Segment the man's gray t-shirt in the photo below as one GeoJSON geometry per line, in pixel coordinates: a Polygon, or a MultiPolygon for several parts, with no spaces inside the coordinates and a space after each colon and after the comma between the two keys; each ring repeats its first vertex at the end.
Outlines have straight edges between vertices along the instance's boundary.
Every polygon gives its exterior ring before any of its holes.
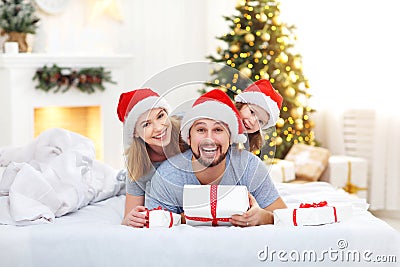
{"type": "MultiPolygon", "coordinates": [[[[150,209],[156,208],[159,206],[175,213],[183,213],[183,185],[201,185],[193,171],[191,158],[193,153],[189,150],[163,162],[157,170],[151,180],[150,193],[147,199],[146,207],[150,209]]],[[[226,162],[226,170],[219,184],[220,185],[244,185],[255,198],[261,208],[265,208],[274,202],[280,196],[270,177],[266,165],[257,157],[253,154],[245,150],[241,151],[231,147],[227,155],[226,162]]]]}

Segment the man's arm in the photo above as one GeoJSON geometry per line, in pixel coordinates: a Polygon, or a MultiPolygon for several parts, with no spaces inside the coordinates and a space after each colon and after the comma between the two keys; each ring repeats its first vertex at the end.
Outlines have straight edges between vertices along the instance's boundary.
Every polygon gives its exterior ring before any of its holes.
{"type": "Polygon", "coordinates": [[[255,198],[249,193],[250,209],[242,215],[233,215],[231,219],[231,223],[236,226],[241,226],[243,227],[260,225],[273,224],[274,222],[273,210],[282,208],[286,208],[286,205],[283,200],[279,197],[272,203],[268,206],[263,209],[258,204],[255,198]]]}

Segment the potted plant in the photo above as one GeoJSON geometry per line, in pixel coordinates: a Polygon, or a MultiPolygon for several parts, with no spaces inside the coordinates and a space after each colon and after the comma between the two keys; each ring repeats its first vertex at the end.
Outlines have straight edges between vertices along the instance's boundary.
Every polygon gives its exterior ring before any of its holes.
{"type": "Polygon", "coordinates": [[[26,41],[26,37],[28,33],[33,34],[36,32],[38,26],[37,24],[40,20],[35,14],[35,8],[31,1],[21,0],[0,0],[0,31],[1,35],[8,35],[8,39],[5,41],[12,42],[18,42],[20,52],[27,52],[28,48],[28,45],[26,41]]]}

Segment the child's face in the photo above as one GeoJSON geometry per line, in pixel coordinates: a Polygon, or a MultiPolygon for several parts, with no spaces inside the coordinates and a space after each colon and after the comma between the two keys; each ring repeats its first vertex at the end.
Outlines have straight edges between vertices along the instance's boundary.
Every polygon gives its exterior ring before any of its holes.
{"type": "Polygon", "coordinates": [[[269,115],[265,110],[257,105],[250,104],[246,104],[242,106],[242,107],[239,111],[240,115],[246,131],[248,132],[246,133],[253,133],[258,131],[265,125],[266,125],[268,121],[270,116],[269,115]]]}

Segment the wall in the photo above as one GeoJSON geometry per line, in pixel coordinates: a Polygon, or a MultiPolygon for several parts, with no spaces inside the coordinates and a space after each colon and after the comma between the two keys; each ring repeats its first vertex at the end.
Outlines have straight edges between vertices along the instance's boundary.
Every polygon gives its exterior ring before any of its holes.
{"type": "Polygon", "coordinates": [[[204,61],[210,50],[215,51],[216,46],[210,45],[215,43],[215,31],[226,27],[221,15],[227,8],[229,1],[225,0],[214,3],[210,0],[205,1],[187,0],[152,0],[148,1],[130,0],[116,0],[123,18],[122,23],[106,13],[90,21],[90,17],[94,0],[71,0],[65,12],[58,15],[50,15],[40,12],[41,22],[41,27],[35,39],[34,51],[52,53],[114,53],[133,54],[134,62],[131,67],[131,75],[128,76],[130,87],[125,90],[139,87],[155,74],[174,65],[194,61],[204,61]]]}

